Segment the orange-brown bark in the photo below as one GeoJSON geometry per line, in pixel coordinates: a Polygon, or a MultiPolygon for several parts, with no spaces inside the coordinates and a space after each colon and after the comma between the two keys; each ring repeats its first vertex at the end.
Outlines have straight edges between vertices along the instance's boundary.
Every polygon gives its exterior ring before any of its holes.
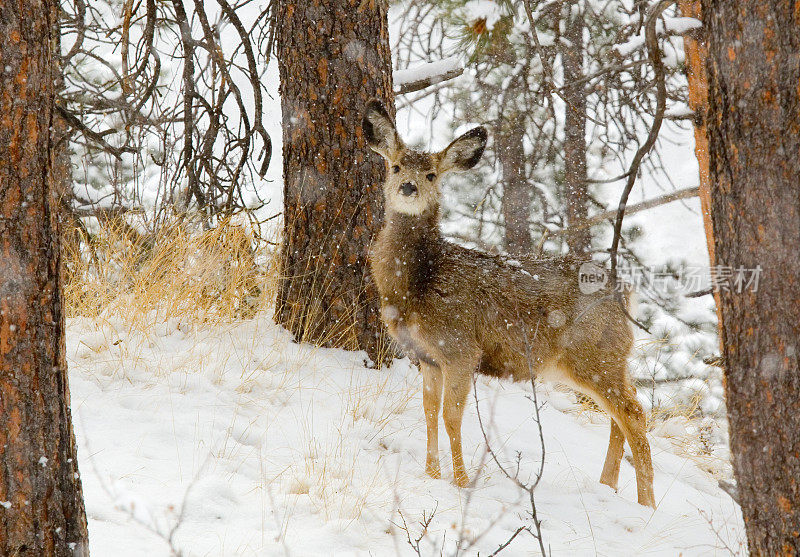
{"type": "MultiPolygon", "coordinates": [[[[688,84],[689,107],[695,113],[694,122],[695,152],[699,167],[699,195],[709,258],[713,266],[714,256],[714,237],[710,211],[710,198],[708,144],[706,117],[708,108],[708,82],[705,64],[708,54],[707,47],[703,33],[684,35],[684,45],[686,69],[688,84]]],[[[702,20],[701,4],[700,0],[679,0],[678,5],[682,15],[702,20]]],[[[715,291],[714,295],[719,319],[719,296],[715,291]]]]}
{"type": "MultiPolygon", "coordinates": [[[[709,209],[708,144],[706,129],[706,115],[708,107],[708,83],[705,64],[708,54],[707,46],[702,33],[694,34],[689,33],[684,36],[684,46],[688,84],[689,106],[695,115],[695,151],[699,166],[700,194],[709,252],[713,261],[714,241],[709,209]]],[[[679,0],[678,4],[682,15],[702,20],[701,5],[700,0],[679,0]]]]}
{"type": "Polygon", "coordinates": [[[59,204],[64,175],[57,157],[53,114],[57,65],[57,3],[50,0],[26,0],[17,2],[0,2],[0,35],[4,41],[0,51],[0,503],[0,555],[38,556],[88,554],[86,522],[71,422],[66,369],[60,269],[59,204]]]}
{"type": "Polygon", "coordinates": [[[280,71],[284,142],[284,235],[282,253],[282,277],[277,300],[276,319],[299,339],[320,345],[365,350],[376,363],[385,360],[389,353],[382,349],[383,331],[379,316],[377,294],[369,276],[367,254],[373,235],[382,223],[382,196],[383,166],[368,150],[361,132],[361,116],[370,98],[379,97],[389,108],[393,106],[391,63],[385,2],[370,0],[281,0],[277,2],[277,53],[280,71]]]}
{"type": "MultiPolygon", "coordinates": [[[[688,87],[689,107],[694,113],[695,152],[699,168],[699,186],[698,190],[710,264],[714,266],[715,254],[714,234],[710,210],[711,199],[710,194],[707,126],[708,96],[708,80],[705,64],[708,54],[704,33],[694,35],[690,34],[684,35],[684,49],[688,87]]],[[[686,17],[693,17],[702,21],[702,9],[700,0],[679,0],[678,5],[682,15],[686,17]]],[[[722,353],[722,337],[721,330],[722,324],[720,299],[718,290],[713,290],[712,294],[714,298],[717,316],[720,346],[720,353],[722,353]]]]}
{"type": "Polygon", "coordinates": [[[722,338],[732,458],[750,551],[752,555],[797,555],[800,551],[800,413],[800,194],[798,187],[800,156],[800,14],[795,3],[784,0],[762,0],[742,3],[703,0],[703,15],[707,33],[708,113],[707,123],[710,212],[714,229],[714,264],[747,269],[762,268],[758,287],[732,288],[720,290],[722,338]]]}

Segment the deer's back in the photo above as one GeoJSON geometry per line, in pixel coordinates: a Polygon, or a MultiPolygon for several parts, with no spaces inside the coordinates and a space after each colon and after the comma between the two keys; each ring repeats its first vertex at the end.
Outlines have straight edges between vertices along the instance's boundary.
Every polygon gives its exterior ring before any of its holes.
{"type": "Polygon", "coordinates": [[[516,260],[466,248],[442,240],[412,254],[392,251],[391,246],[377,244],[371,257],[373,272],[380,293],[383,317],[392,335],[404,348],[421,360],[440,365],[457,360],[465,354],[480,353],[480,371],[485,374],[522,380],[563,356],[601,360],[630,352],[631,333],[623,314],[607,294],[582,295],[578,287],[577,272],[581,262],[573,258],[527,259],[516,260]]]}

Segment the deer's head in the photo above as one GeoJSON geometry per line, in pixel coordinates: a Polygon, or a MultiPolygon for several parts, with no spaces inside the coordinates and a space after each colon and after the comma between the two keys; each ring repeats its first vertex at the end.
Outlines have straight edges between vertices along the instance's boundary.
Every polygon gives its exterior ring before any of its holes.
{"type": "Polygon", "coordinates": [[[447,148],[437,153],[420,152],[409,149],[400,138],[392,121],[383,105],[378,100],[371,100],[367,105],[362,122],[363,131],[369,147],[384,158],[387,164],[387,171],[384,189],[387,209],[410,215],[419,215],[438,204],[439,186],[443,177],[450,172],[467,170],[476,165],[483,153],[487,139],[487,130],[480,126],[472,129],[453,141],[447,148]]]}

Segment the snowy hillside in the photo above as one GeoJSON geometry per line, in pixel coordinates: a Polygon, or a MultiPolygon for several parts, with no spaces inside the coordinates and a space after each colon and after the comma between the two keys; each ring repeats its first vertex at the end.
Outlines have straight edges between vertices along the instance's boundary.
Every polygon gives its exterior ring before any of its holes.
{"type": "MultiPolygon", "coordinates": [[[[477,480],[472,490],[453,487],[447,440],[440,427],[444,479],[435,481],[424,474],[425,436],[420,374],[405,359],[388,370],[365,369],[363,354],[296,345],[265,313],[253,320],[202,327],[171,319],[143,332],[118,319],[70,319],[67,334],[73,412],[88,515],[92,556],[170,555],[170,544],[184,555],[412,555],[403,520],[413,541],[421,534],[420,520],[435,513],[420,543],[421,555],[455,555],[457,543],[470,548],[462,554],[490,554],[520,526],[529,526],[527,495],[505,478],[487,455],[472,395],[464,420],[464,446],[468,470],[477,480]]],[[[706,447],[694,424],[680,417],[656,424],[650,437],[655,467],[656,512],[637,504],[633,467],[623,460],[619,494],[598,483],[608,437],[608,419],[578,404],[572,394],[545,385],[539,391],[546,404],[542,412],[546,451],[544,476],[535,493],[545,541],[555,555],[721,555],[739,547],[745,536],[738,509],[714,478],[729,474],[724,450],[706,447]]],[[[494,451],[512,467],[521,454],[521,478],[529,477],[538,467],[540,451],[528,386],[480,379],[477,396],[494,451]]],[[[531,555],[538,549],[534,537],[523,531],[502,555],[531,555]]]]}

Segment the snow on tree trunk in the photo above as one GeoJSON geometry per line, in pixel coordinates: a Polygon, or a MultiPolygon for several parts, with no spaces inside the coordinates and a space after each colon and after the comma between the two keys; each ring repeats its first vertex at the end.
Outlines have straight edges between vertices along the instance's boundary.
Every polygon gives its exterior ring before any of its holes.
{"type": "Polygon", "coordinates": [[[281,0],[277,2],[277,53],[280,73],[283,120],[284,178],[284,235],[282,251],[282,277],[277,299],[276,319],[299,339],[319,345],[365,350],[376,364],[387,359],[375,290],[368,271],[367,254],[371,239],[381,225],[383,164],[365,145],[360,123],[364,108],[371,96],[381,99],[387,107],[393,106],[391,64],[385,3],[373,0],[321,0],[313,2],[281,0]]]}
{"type": "Polygon", "coordinates": [[[53,108],[58,38],[57,3],[45,0],[0,3],[0,36],[4,39],[0,54],[0,555],[88,555],[87,528],[70,414],[65,355],[63,304],[60,273],[59,205],[64,178],[56,152],[53,108]]]}
{"type": "Polygon", "coordinates": [[[709,117],[707,122],[712,225],[715,237],[715,264],[739,268],[764,268],[757,288],[731,288],[720,292],[727,404],[733,459],[750,552],[755,555],[788,555],[800,552],[800,372],[798,365],[800,342],[800,165],[800,28],[796,3],[774,0],[745,4],[704,0],[702,10],[708,33],[709,117]]]}

